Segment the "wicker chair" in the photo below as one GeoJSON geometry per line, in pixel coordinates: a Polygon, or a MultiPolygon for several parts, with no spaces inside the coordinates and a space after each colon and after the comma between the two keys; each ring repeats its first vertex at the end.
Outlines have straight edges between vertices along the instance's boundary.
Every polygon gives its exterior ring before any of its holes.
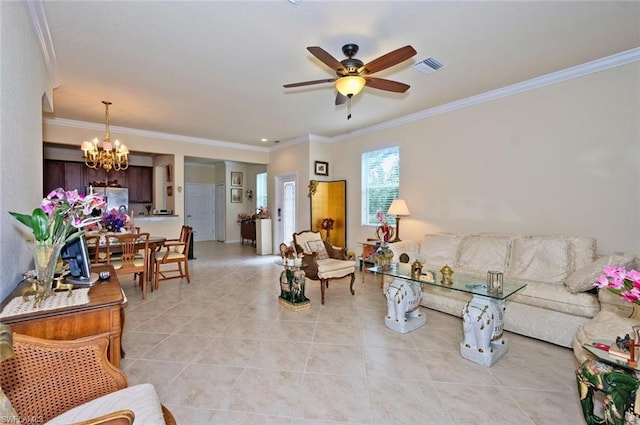
{"type": "Polygon", "coordinates": [[[356,262],[347,255],[346,249],[335,247],[321,239],[320,233],[311,231],[303,231],[298,233],[293,233],[293,241],[296,252],[304,254],[303,261],[303,269],[307,278],[320,281],[321,291],[321,303],[325,304],[325,290],[329,285],[329,280],[334,279],[339,279],[350,276],[350,291],[352,295],[354,294],[353,285],[355,278],[356,262]]]}
{"type": "MultiPolygon", "coordinates": [[[[166,424],[176,424],[170,411],[157,403],[157,407],[152,403],[136,406],[121,394],[143,386],[157,401],[157,396],[150,383],[127,388],[127,379],[123,373],[108,362],[106,354],[108,343],[108,335],[98,335],[76,340],[62,341],[41,339],[19,334],[13,334],[13,355],[0,363],[0,386],[21,420],[33,424],[40,424],[52,420],[56,423],[91,424],[132,424],[136,412],[154,410],[153,417],[163,417],[166,424]],[[104,412],[105,406],[109,406],[109,398],[116,399],[119,393],[127,406],[104,412]],[[75,413],[74,420],[68,421],[69,415],[75,413]],[[83,414],[76,414],[79,409],[83,414]],[[55,417],[62,421],[57,423],[55,417]]],[[[14,418],[3,416],[10,423],[16,423],[14,418]]]]}

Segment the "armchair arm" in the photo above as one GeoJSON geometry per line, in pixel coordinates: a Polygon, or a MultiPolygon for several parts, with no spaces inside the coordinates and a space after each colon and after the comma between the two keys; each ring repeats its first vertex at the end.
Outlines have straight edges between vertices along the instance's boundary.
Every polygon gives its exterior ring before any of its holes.
{"type": "Polygon", "coordinates": [[[338,247],[334,246],[329,243],[325,241],[323,241],[328,254],[330,258],[342,260],[348,260],[347,248],[338,247]]]}
{"type": "Polygon", "coordinates": [[[302,269],[305,273],[306,277],[313,280],[319,280],[318,273],[318,265],[316,259],[316,253],[308,254],[305,253],[302,260],[304,265],[302,269]]]}
{"type": "Polygon", "coordinates": [[[76,422],[70,425],[130,425],[134,423],[135,414],[130,410],[122,410],[114,412],[88,420],[79,422],[76,422]]]}

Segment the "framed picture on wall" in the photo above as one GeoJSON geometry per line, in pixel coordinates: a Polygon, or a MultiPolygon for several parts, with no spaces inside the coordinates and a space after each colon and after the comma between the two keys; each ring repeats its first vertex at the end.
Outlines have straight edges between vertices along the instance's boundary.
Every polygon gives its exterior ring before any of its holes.
{"type": "Polygon", "coordinates": [[[242,189],[233,189],[232,187],[231,192],[231,203],[241,203],[242,201],[242,189]]]}
{"type": "Polygon", "coordinates": [[[315,170],[314,170],[316,175],[328,176],[328,170],[329,164],[328,162],[320,161],[315,161],[315,170]]]}
{"type": "Polygon", "coordinates": [[[234,187],[242,187],[243,185],[243,173],[241,172],[231,172],[231,186],[234,187]]]}

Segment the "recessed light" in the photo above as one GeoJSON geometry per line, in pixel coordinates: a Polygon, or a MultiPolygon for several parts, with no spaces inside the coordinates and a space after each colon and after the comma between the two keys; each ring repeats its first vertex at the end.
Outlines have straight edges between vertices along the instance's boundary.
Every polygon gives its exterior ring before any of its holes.
{"type": "Polygon", "coordinates": [[[268,142],[268,139],[266,138],[261,138],[260,141],[263,142],[268,142]]]}

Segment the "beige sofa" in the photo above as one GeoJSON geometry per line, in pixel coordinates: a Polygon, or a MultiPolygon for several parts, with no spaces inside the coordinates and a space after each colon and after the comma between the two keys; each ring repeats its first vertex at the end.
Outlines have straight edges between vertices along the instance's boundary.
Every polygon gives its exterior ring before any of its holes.
{"type": "MultiPolygon", "coordinates": [[[[439,279],[439,270],[447,263],[454,271],[453,280],[457,273],[477,275],[480,282],[486,281],[487,270],[504,271],[505,280],[520,281],[528,285],[506,301],[505,330],[550,342],[565,347],[571,347],[576,333],[581,326],[591,320],[601,310],[600,301],[593,285],[604,265],[634,260],[633,256],[614,255],[605,257],[596,257],[596,242],[594,238],[556,235],[523,235],[488,233],[476,234],[443,234],[427,234],[420,240],[410,240],[389,244],[394,254],[394,261],[398,261],[402,253],[407,254],[410,263],[417,259],[429,270],[435,271],[439,279]]],[[[421,306],[460,316],[464,305],[470,298],[469,294],[424,284],[421,306]]]]}

